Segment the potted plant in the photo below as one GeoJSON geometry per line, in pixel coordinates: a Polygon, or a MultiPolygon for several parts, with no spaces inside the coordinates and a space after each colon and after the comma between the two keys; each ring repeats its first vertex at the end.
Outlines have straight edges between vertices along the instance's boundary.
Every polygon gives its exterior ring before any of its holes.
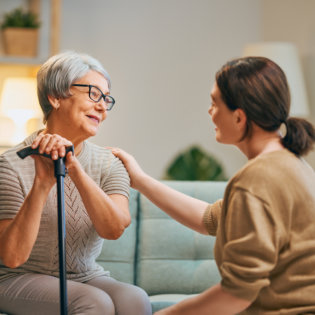
{"type": "Polygon", "coordinates": [[[208,153],[198,146],[194,145],[183,152],[179,153],[170,164],[167,168],[165,173],[164,179],[171,180],[208,181],[225,181],[226,178],[223,167],[217,159],[213,156],[208,153]]]}
{"type": "Polygon", "coordinates": [[[21,56],[34,57],[37,55],[38,39],[38,31],[40,23],[36,14],[29,11],[25,11],[21,8],[18,8],[4,15],[4,19],[1,25],[2,31],[3,32],[4,50],[7,55],[17,56],[21,56]]]}

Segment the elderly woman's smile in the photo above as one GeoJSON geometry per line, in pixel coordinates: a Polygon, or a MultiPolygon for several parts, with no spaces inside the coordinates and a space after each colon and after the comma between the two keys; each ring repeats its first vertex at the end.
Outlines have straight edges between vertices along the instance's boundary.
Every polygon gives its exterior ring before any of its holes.
{"type": "Polygon", "coordinates": [[[99,124],[101,119],[99,117],[92,115],[87,115],[88,118],[94,122],[98,124],[99,124]]]}

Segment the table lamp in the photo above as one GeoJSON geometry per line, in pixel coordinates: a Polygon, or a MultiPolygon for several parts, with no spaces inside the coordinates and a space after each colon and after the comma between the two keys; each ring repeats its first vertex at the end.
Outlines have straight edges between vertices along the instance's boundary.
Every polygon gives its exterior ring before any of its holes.
{"type": "Polygon", "coordinates": [[[0,106],[1,124],[0,145],[5,146],[11,146],[19,143],[31,133],[41,127],[41,120],[42,114],[37,96],[36,79],[34,78],[18,77],[14,77],[5,79],[2,94],[0,106]]]}

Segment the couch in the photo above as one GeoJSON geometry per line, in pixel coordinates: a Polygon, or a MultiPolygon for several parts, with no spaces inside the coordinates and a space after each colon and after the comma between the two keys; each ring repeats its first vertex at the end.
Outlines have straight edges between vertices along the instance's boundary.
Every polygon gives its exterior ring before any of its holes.
{"type": "MultiPolygon", "coordinates": [[[[175,221],[155,206],[145,197],[135,190],[131,189],[130,196],[130,207],[132,222],[121,237],[117,240],[105,240],[98,262],[105,270],[109,270],[112,277],[118,280],[138,285],[146,291],[150,298],[153,312],[166,307],[195,294],[199,293],[220,281],[220,276],[213,255],[213,249],[215,238],[211,236],[202,235],[189,229],[175,221]]],[[[226,184],[225,182],[171,181],[164,181],[164,183],[177,190],[210,203],[222,198],[226,184]]]]}
{"type": "MultiPolygon", "coordinates": [[[[118,280],[138,285],[148,293],[151,301],[153,312],[175,303],[190,296],[201,292],[220,281],[220,276],[213,255],[213,249],[215,238],[211,236],[202,235],[189,229],[175,221],[154,205],[144,196],[131,188],[130,199],[130,207],[132,222],[123,235],[117,240],[105,240],[102,251],[97,262],[112,274],[110,275],[118,280]]],[[[170,181],[163,182],[177,190],[197,198],[211,203],[223,197],[226,182],[170,181]]]]}

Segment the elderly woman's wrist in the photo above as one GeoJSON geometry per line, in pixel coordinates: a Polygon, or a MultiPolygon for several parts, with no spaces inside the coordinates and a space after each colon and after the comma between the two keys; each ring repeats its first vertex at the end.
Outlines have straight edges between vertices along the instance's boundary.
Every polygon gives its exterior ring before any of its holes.
{"type": "Polygon", "coordinates": [[[36,176],[35,175],[33,186],[34,188],[46,193],[49,193],[51,189],[54,185],[56,182],[55,178],[51,179],[46,177],[47,178],[43,178],[36,176]]]}
{"type": "Polygon", "coordinates": [[[67,172],[68,174],[74,182],[83,176],[85,172],[84,171],[81,166],[79,162],[75,163],[74,163],[69,167],[67,168],[67,172]]]}

